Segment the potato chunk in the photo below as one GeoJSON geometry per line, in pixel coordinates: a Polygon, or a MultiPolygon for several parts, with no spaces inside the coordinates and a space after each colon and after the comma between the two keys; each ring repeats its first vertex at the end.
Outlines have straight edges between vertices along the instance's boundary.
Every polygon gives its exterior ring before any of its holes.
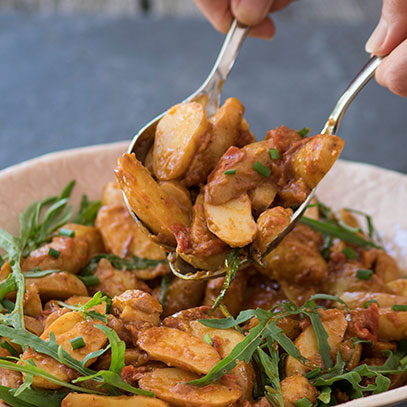
{"type": "Polygon", "coordinates": [[[157,126],[154,144],[153,157],[153,166],[154,172],[159,180],[169,180],[179,178],[186,173],[195,153],[200,146],[208,143],[210,136],[210,127],[206,117],[205,109],[201,104],[194,102],[177,104],[169,109],[159,122],[157,126]]]}
{"type": "MultiPolygon", "coordinates": [[[[341,311],[334,309],[329,309],[324,311],[320,311],[320,315],[322,323],[328,335],[327,339],[330,349],[330,353],[332,358],[336,357],[339,345],[343,340],[348,323],[345,317],[341,311]]],[[[309,325],[297,338],[294,343],[302,355],[313,363],[318,366],[322,366],[321,356],[319,352],[316,336],[312,325],[309,325]]],[[[286,376],[299,375],[303,375],[309,371],[310,369],[291,356],[288,355],[286,365],[286,376]]]]}
{"type": "Polygon", "coordinates": [[[253,189],[248,192],[250,198],[252,203],[253,210],[255,214],[260,215],[264,211],[269,208],[273,201],[277,193],[277,189],[275,185],[271,182],[267,182],[257,186],[253,189]]]}
{"type": "Polygon", "coordinates": [[[78,295],[87,296],[88,294],[87,289],[83,282],[73,274],[66,272],[58,272],[39,278],[26,278],[26,284],[34,284],[38,289],[38,293],[43,301],[47,301],[53,299],[64,300],[74,295],[78,295]]]}
{"type": "Polygon", "coordinates": [[[165,252],[159,245],[151,241],[143,232],[131,216],[127,208],[121,205],[109,205],[101,207],[98,213],[95,224],[101,234],[107,251],[121,257],[125,257],[133,255],[144,258],[160,260],[165,258],[165,252]]]}
{"type": "Polygon", "coordinates": [[[298,149],[294,156],[293,165],[293,169],[296,176],[303,179],[308,187],[312,189],[319,183],[332,166],[342,151],[344,146],[344,141],[336,135],[322,135],[320,134],[307,139],[307,141],[302,147],[298,149]]]}
{"type": "Polygon", "coordinates": [[[174,199],[182,210],[190,214],[192,210],[192,204],[191,197],[190,193],[186,187],[180,182],[176,180],[172,180],[170,181],[160,181],[159,184],[162,189],[170,196],[174,199]]]}
{"type": "Polygon", "coordinates": [[[254,243],[255,248],[261,253],[265,252],[268,244],[274,240],[285,228],[289,225],[293,211],[289,208],[286,209],[282,207],[278,206],[267,210],[262,213],[257,220],[257,229],[258,231],[254,243]]]}
{"type": "Polygon", "coordinates": [[[62,402],[62,407],[118,407],[116,406],[125,407],[169,407],[169,404],[163,401],[153,397],[147,397],[139,395],[114,397],[108,396],[95,395],[80,393],[71,393],[66,396],[62,402]]]}
{"type": "Polygon", "coordinates": [[[125,203],[123,198],[123,194],[120,188],[117,183],[118,182],[108,182],[104,187],[102,193],[101,202],[102,206],[111,205],[118,205],[125,206],[125,203]]]}
{"type": "Polygon", "coordinates": [[[251,212],[251,203],[247,194],[243,194],[237,198],[220,205],[213,205],[205,202],[204,206],[208,229],[220,239],[232,247],[242,247],[247,245],[252,242],[257,231],[257,227],[251,212]]]}
{"type": "Polygon", "coordinates": [[[317,389],[303,376],[299,375],[295,375],[293,376],[289,376],[281,381],[281,391],[284,403],[284,407],[296,407],[295,403],[305,397],[313,404],[314,404],[319,393],[317,389]]]}
{"type": "Polygon", "coordinates": [[[192,385],[188,385],[186,382],[197,379],[198,375],[176,368],[165,368],[161,369],[157,369],[144,375],[139,382],[139,386],[144,389],[152,391],[160,398],[175,406],[188,407],[226,407],[237,401],[241,397],[241,392],[237,385],[231,381],[227,383],[217,382],[210,385],[203,389],[192,385]]]}
{"type": "Polygon", "coordinates": [[[177,224],[189,226],[190,220],[188,214],[181,209],[173,198],[172,198],[161,188],[148,171],[136,158],[134,154],[124,154],[118,161],[115,171],[120,187],[124,191],[132,209],[143,222],[150,228],[151,232],[158,236],[159,242],[175,245],[175,240],[172,229],[172,226],[177,224]]]}
{"type": "Polygon", "coordinates": [[[189,333],[176,329],[164,327],[154,327],[145,331],[139,336],[138,345],[147,352],[151,359],[159,360],[170,366],[174,366],[190,370],[194,372],[206,374],[220,361],[220,357],[213,347],[204,341],[189,333]]]}

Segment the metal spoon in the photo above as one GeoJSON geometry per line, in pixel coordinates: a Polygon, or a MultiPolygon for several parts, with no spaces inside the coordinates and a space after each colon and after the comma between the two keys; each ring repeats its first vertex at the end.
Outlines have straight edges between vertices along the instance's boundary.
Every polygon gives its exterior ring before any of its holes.
{"type": "MultiPolygon", "coordinates": [[[[373,76],[377,68],[381,62],[381,58],[377,57],[372,57],[350,83],[339,99],[328,119],[321,133],[324,135],[331,135],[336,133],[342,118],[346,110],[354,98],[373,76]]],[[[293,214],[291,218],[290,223],[274,240],[268,244],[266,251],[261,255],[252,252],[250,257],[242,257],[240,264],[242,268],[253,262],[262,264],[262,259],[274,249],[295,226],[304,213],[316,191],[316,186],[308,196],[306,200],[301,204],[293,214]]],[[[197,271],[188,263],[178,256],[170,256],[170,266],[173,273],[179,277],[185,279],[207,279],[222,276],[226,273],[226,269],[220,269],[214,272],[210,271],[197,271]]]]}

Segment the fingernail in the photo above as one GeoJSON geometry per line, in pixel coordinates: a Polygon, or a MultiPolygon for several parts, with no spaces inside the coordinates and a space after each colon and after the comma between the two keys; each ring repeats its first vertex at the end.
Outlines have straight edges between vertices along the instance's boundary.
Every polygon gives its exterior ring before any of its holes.
{"type": "Polygon", "coordinates": [[[375,53],[379,51],[384,43],[385,40],[387,35],[388,30],[388,26],[386,21],[382,18],[381,18],[378,25],[371,35],[367,42],[366,43],[365,48],[366,52],[371,53],[375,53]]]}

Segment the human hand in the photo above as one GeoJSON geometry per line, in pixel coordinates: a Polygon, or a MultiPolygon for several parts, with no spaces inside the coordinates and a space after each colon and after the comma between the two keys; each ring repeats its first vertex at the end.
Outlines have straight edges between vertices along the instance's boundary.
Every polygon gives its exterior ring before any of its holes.
{"type": "Polygon", "coordinates": [[[233,18],[246,25],[252,26],[249,33],[250,36],[266,39],[270,39],[274,36],[275,30],[274,24],[268,14],[279,10],[287,6],[293,0],[202,0],[194,0],[197,5],[204,14],[217,30],[226,33],[232,22],[233,18]]]}
{"type": "Polygon", "coordinates": [[[387,56],[378,67],[376,73],[376,78],[377,82],[399,96],[407,97],[407,0],[383,0],[383,6],[381,18],[377,26],[365,46],[367,52],[379,56],[387,56]]]}

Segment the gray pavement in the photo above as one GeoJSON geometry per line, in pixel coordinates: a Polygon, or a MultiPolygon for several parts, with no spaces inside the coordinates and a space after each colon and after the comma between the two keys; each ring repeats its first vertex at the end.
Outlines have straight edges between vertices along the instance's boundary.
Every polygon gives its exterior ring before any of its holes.
{"type": "MultiPolygon", "coordinates": [[[[193,19],[83,15],[58,16],[2,12],[0,16],[0,169],[41,154],[62,149],[127,139],[146,121],[192,92],[208,73],[223,39],[206,21],[193,19]]],[[[294,20],[283,14],[277,17],[278,33],[273,42],[250,39],[244,45],[235,67],[224,88],[224,95],[239,97],[246,106],[246,116],[257,138],[262,138],[267,129],[283,124],[296,128],[309,127],[316,133],[320,130],[341,92],[367,59],[363,46],[375,24],[375,20],[360,22],[317,22],[294,20]]],[[[344,117],[339,133],[347,143],[343,158],[371,163],[407,173],[407,100],[395,96],[372,81],[356,99],[344,117]]]]}

